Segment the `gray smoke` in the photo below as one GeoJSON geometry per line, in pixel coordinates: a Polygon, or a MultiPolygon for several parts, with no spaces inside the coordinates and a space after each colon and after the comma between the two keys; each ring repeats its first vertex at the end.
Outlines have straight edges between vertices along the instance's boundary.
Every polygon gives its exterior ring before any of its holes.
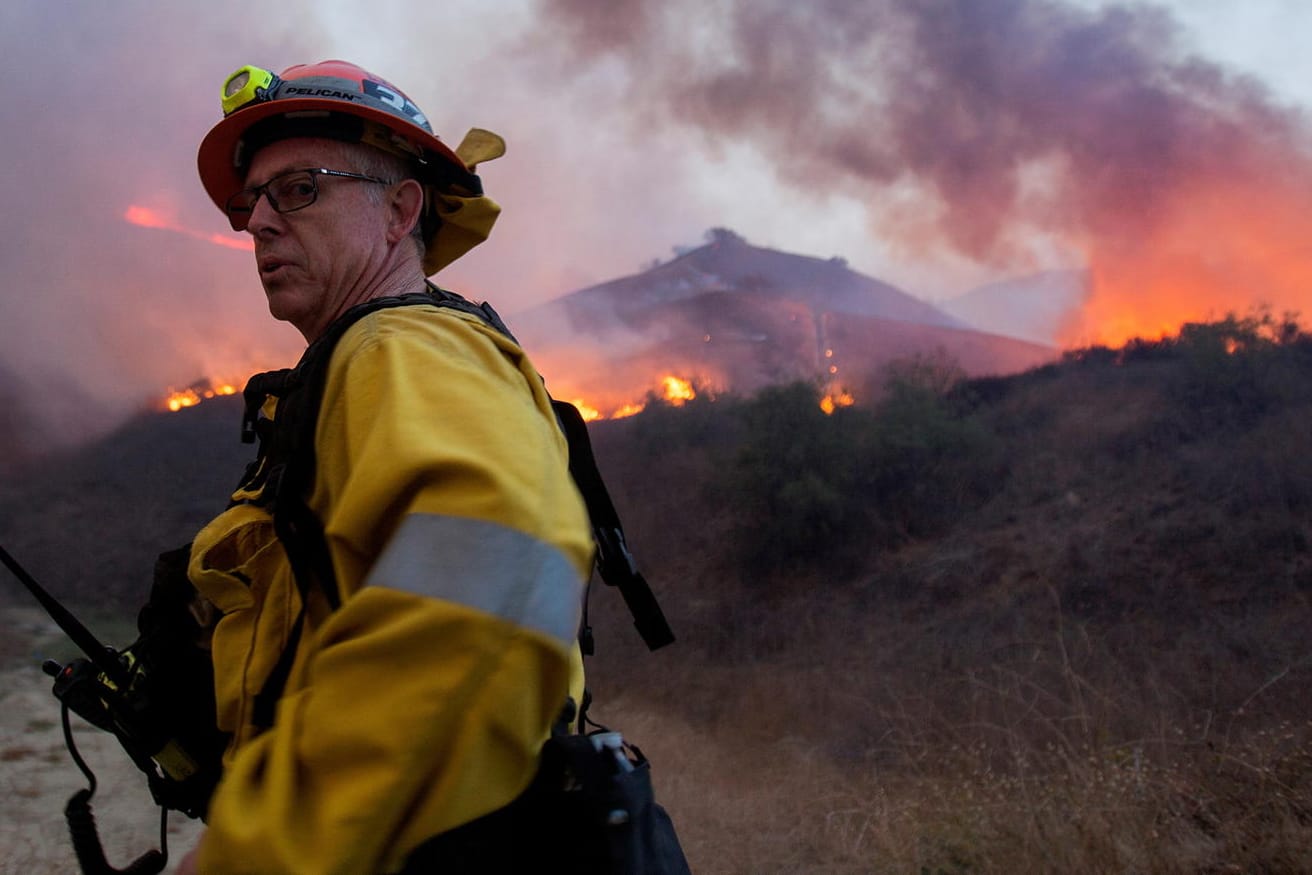
{"type": "MultiPolygon", "coordinates": [[[[1203,207],[1216,211],[1215,242],[1208,256],[1267,281],[1285,270],[1245,241],[1226,243],[1237,210],[1253,221],[1288,220],[1292,201],[1312,193],[1307,131],[1302,116],[1276,103],[1261,83],[1189,54],[1174,20],[1162,9],[1133,4],[1092,10],[1053,0],[860,0],[693,2],[604,4],[573,0],[546,0],[544,18],[562,39],[559,53],[583,66],[608,57],[626,69],[633,123],[645,131],[691,126],[714,142],[749,141],[769,155],[780,176],[802,192],[861,192],[878,233],[923,251],[943,247],[985,263],[1025,268],[1042,246],[1055,243],[1091,264],[1097,277],[1122,277],[1131,263],[1146,276],[1162,274],[1166,248],[1204,247],[1191,218],[1203,207]],[[1147,241],[1162,248],[1159,256],[1132,252],[1147,241]]],[[[1269,295],[1277,303],[1294,303],[1297,284],[1276,282],[1269,295]]],[[[1312,232],[1307,218],[1296,218],[1298,230],[1281,232],[1291,242],[1312,232]]],[[[1195,296],[1217,291],[1195,276],[1195,296]]],[[[1120,295],[1118,283],[1103,282],[1099,294],[1120,295]]]]}

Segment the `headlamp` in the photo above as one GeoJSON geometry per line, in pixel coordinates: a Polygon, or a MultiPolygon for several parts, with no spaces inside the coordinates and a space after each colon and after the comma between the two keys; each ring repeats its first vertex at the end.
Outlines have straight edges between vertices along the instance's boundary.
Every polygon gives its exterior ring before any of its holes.
{"type": "Polygon", "coordinates": [[[253,103],[271,99],[272,93],[280,83],[279,78],[269,70],[248,65],[240,68],[229,76],[224,82],[222,92],[222,106],[225,117],[235,111],[253,103]]]}

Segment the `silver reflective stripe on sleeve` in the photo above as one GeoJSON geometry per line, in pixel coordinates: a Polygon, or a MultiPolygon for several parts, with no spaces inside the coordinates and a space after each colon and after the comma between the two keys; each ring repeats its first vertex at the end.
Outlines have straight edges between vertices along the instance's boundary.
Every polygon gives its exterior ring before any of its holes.
{"type": "Polygon", "coordinates": [[[468,606],[556,638],[568,648],[576,640],[580,619],[583,581],[562,550],[514,529],[483,520],[428,514],[412,514],[407,516],[365,579],[365,585],[400,590],[468,606]]]}

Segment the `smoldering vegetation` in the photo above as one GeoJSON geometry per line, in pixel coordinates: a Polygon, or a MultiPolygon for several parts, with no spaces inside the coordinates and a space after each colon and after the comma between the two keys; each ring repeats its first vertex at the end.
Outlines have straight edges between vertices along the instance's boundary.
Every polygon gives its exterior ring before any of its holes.
{"type": "MultiPolygon", "coordinates": [[[[667,650],[646,654],[615,593],[598,586],[590,601],[598,654],[590,663],[595,718],[624,731],[653,759],[659,795],[673,812],[698,873],[1125,871],[1152,872],[1299,871],[1312,852],[1312,659],[1306,636],[1312,559],[1312,337],[1293,320],[1260,315],[1187,325],[1176,338],[1070,351],[1061,361],[1014,376],[967,379],[946,356],[908,359],[872,376],[857,405],[822,413],[819,387],[797,382],[743,397],[702,395],[678,408],[653,397],[638,416],[593,424],[594,445],[640,564],[668,612],[680,641],[667,650]]],[[[0,499],[0,540],[73,605],[127,615],[141,598],[154,552],[181,542],[220,505],[247,452],[236,440],[237,404],[223,398],[180,413],[146,416],[96,446],[11,473],[0,499]]],[[[6,580],[5,599],[25,598],[6,580]]]]}

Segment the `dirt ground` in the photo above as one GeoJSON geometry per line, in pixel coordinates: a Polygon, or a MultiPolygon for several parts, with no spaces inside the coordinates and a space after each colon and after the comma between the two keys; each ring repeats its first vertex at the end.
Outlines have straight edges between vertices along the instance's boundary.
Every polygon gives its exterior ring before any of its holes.
{"type": "MultiPolygon", "coordinates": [[[[88,784],[65,748],[58,701],[50,694],[51,682],[39,666],[50,650],[61,647],[59,630],[37,609],[0,609],[0,635],[7,639],[0,665],[0,872],[28,875],[75,875],[80,871],[72,850],[63,811],[68,798],[88,784]]],[[[160,812],[149,795],[144,776],[132,764],[113,737],[72,716],[74,742],[99,781],[92,804],[109,865],[121,869],[147,850],[159,848],[160,812]]],[[[168,824],[169,873],[195,841],[201,825],[171,811],[168,824]]]]}

